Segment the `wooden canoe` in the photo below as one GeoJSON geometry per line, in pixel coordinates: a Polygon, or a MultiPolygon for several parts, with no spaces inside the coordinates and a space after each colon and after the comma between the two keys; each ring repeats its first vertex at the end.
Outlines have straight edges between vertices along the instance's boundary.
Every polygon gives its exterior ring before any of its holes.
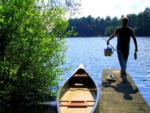
{"type": "Polygon", "coordinates": [[[99,95],[99,91],[97,86],[93,79],[90,76],[87,72],[82,64],[80,64],[80,65],[72,75],[70,78],[65,81],[63,85],[60,89],[58,94],[57,103],[57,107],[58,113],[98,113],[99,95]]]}

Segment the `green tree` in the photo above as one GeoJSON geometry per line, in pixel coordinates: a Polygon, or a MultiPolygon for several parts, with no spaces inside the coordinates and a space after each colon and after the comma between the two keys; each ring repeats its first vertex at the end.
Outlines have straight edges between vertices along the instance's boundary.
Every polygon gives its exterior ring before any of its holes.
{"type": "Polygon", "coordinates": [[[64,54],[65,50],[64,43],[65,45],[64,37],[66,37],[66,30],[68,23],[64,17],[64,13],[63,9],[57,7],[49,8],[45,6],[42,2],[37,5],[39,1],[33,0],[1,0],[0,3],[0,112],[10,113],[12,112],[19,113],[28,112],[24,110],[24,105],[36,105],[38,101],[41,101],[47,99],[47,97],[51,96],[52,92],[48,91],[48,86],[52,86],[57,84],[56,80],[63,71],[60,67],[64,61],[64,54]]]}
{"type": "Polygon", "coordinates": [[[110,27],[106,27],[105,32],[106,37],[107,36],[110,36],[113,32],[115,28],[114,26],[108,26],[110,27]]]}

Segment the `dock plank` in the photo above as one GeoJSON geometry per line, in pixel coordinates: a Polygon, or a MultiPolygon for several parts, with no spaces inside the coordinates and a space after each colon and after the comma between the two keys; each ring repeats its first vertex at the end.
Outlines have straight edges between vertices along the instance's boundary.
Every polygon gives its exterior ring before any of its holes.
{"type": "Polygon", "coordinates": [[[137,87],[132,79],[128,73],[127,79],[128,80],[124,81],[120,78],[120,72],[119,70],[105,69],[103,70],[102,79],[101,95],[100,100],[100,113],[150,113],[150,108],[142,96],[137,87]],[[111,74],[115,75],[116,79],[116,81],[111,81],[107,80],[109,74],[111,74]]]}

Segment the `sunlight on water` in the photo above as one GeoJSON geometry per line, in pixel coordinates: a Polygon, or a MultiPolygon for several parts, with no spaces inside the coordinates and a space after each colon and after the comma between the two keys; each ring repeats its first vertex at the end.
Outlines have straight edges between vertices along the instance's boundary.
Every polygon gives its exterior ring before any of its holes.
{"type": "MultiPolygon", "coordinates": [[[[113,55],[110,57],[105,57],[104,54],[104,48],[106,44],[105,40],[101,38],[69,38],[67,39],[67,43],[68,49],[66,55],[67,57],[65,65],[64,63],[64,68],[68,68],[69,66],[69,70],[63,75],[62,74],[62,78],[66,78],[64,80],[68,78],[78,66],[81,63],[83,63],[86,67],[88,71],[99,86],[101,85],[101,79],[102,71],[104,68],[119,69],[120,69],[118,61],[116,52],[114,51],[113,55]]],[[[127,68],[128,73],[130,74],[141,92],[145,99],[148,103],[150,106],[150,63],[149,65],[150,59],[150,49],[149,45],[150,41],[150,37],[148,38],[146,38],[142,37],[144,38],[139,38],[137,39],[139,47],[138,58],[137,60],[134,60],[133,52],[134,50],[134,45],[132,40],[131,39],[130,49],[130,53],[127,68]]],[[[115,39],[111,41],[111,43],[115,48],[116,44],[116,39],[115,39]]],[[[60,87],[63,82],[64,81],[60,82],[60,87]]]]}

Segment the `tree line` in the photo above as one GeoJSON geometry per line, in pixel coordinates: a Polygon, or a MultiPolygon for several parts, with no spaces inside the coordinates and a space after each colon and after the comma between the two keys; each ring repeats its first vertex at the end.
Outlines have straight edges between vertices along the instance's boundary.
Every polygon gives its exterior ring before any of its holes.
{"type": "MultiPolygon", "coordinates": [[[[77,37],[84,37],[101,36],[108,36],[113,32],[116,27],[121,25],[121,18],[117,18],[117,17],[112,18],[108,16],[105,18],[103,18],[99,17],[95,18],[90,15],[88,17],[84,17],[71,19],[69,21],[69,26],[68,30],[73,29],[77,32],[77,37]]],[[[146,8],[143,12],[141,12],[138,14],[128,14],[129,24],[129,26],[131,26],[135,32],[136,36],[150,36],[150,8],[146,8]]]]}

